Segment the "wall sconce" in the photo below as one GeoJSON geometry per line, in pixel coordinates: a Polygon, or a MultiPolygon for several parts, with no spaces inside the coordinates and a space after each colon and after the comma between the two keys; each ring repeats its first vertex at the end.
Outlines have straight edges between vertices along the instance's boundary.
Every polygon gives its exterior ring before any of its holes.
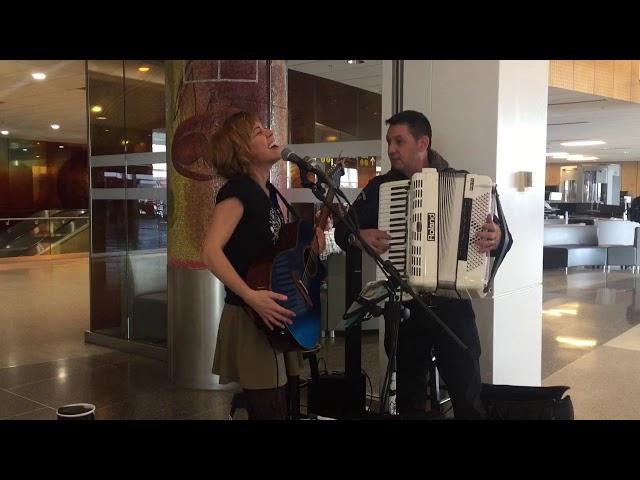
{"type": "Polygon", "coordinates": [[[517,190],[521,192],[525,191],[529,188],[533,188],[533,172],[527,171],[520,171],[516,173],[516,182],[517,190]]]}

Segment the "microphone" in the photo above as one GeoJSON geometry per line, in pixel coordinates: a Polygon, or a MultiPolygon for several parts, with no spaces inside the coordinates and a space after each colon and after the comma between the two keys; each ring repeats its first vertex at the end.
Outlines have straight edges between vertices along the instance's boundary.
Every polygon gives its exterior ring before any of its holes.
{"type": "Polygon", "coordinates": [[[333,184],[326,174],[324,170],[313,165],[308,157],[302,158],[297,155],[292,151],[288,148],[284,148],[281,153],[281,156],[283,160],[292,162],[300,168],[303,172],[306,171],[310,172],[314,174],[325,183],[327,183],[329,186],[333,186],[333,184]]]}

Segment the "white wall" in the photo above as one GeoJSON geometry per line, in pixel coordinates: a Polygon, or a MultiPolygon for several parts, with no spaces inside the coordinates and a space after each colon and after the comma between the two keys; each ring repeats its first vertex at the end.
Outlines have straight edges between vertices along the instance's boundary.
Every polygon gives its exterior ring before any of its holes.
{"type": "Polygon", "coordinates": [[[542,268],[544,175],[545,161],[548,82],[548,61],[404,61],[405,69],[403,108],[423,111],[431,121],[433,132],[433,147],[445,157],[453,167],[491,176],[497,183],[502,205],[514,238],[514,244],[496,278],[494,298],[474,302],[483,350],[481,361],[483,380],[495,383],[541,385],[542,268]],[[534,187],[526,191],[518,191],[516,172],[533,171],[534,187]]]}

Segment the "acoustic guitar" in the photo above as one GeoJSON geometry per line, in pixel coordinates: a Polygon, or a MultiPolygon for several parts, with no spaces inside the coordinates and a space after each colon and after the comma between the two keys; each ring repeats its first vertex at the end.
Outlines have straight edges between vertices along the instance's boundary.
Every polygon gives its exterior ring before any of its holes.
{"type": "MultiPolygon", "coordinates": [[[[260,328],[266,333],[272,345],[280,351],[301,350],[310,350],[316,346],[320,338],[321,328],[320,289],[327,272],[320,262],[318,244],[315,234],[315,226],[308,221],[299,220],[282,226],[278,240],[271,255],[258,260],[250,267],[246,282],[252,289],[267,289],[287,296],[287,300],[278,304],[296,313],[292,324],[283,329],[277,328],[270,330],[256,312],[249,309],[260,328]]],[[[326,173],[337,185],[344,172],[343,165],[339,162],[326,173]]],[[[326,205],[323,205],[317,224],[324,230],[330,212],[326,205]]],[[[330,190],[326,196],[328,203],[333,202],[333,194],[330,190]]]]}

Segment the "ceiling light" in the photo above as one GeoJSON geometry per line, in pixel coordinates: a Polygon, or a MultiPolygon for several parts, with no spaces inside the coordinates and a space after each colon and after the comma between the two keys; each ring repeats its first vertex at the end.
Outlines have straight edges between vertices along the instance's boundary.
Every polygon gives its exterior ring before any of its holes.
{"type": "Polygon", "coordinates": [[[108,117],[100,116],[95,118],[97,119],[95,120],[106,120],[107,118],[108,117]]]}
{"type": "Polygon", "coordinates": [[[566,158],[564,157],[568,154],[565,152],[549,152],[551,153],[546,153],[546,157],[562,158],[566,158]]]}
{"type": "Polygon", "coordinates": [[[60,125],[56,124],[51,124],[51,128],[55,130],[56,130],[60,129],[60,125]]]}
{"type": "Polygon", "coordinates": [[[9,131],[7,130],[2,130],[1,132],[0,130],[0,134],[4,135],[8,135],[9,133],[9,131]]]}
{"type": "Polygon", "coordinates": [[[590,146],[606,144],[607,143],[601,140],[585,140],[583,141],[576,141],[562,142],[561,145],[569,147],[570,146],[590,146]]]}
{"type": "Polygon", "coordinates": [[[46,78],[46,74],[45,74],[41,72],[35,72],[37,73],[32,73],[32,75],[33,79],[38,80],[43,80],[46,78]]]}
{"type": "Polygon", "coordinates": [[[36,158],[40,158],[40,155],[36,155],[36,158]]]}
{"type": "Polygon", "coordinates": [[[568,160],[578,161],[595,160],[599,159],[599,157],[595,156],[587,156],[580,154],[576,154],[574,155],[569,155],[565,158],[568,160]]]}
{"type": "Polygon", "coordinates": [[[63,145],[59,145],[59,149],[63,149],[65,147],[63,145]]]}
{"type": "Polygon", "coordinates": [[[364,63],[364,60],[347,60],[347,63],[352,65],[356,64],[360,64],[364,63]]]}
{"type": "Polygon", "coordinates": [[[144,66],[142,66],[138,68],[138,71],[142,73],[146,73],[150,71],[150,67],[144,66]]]}
{"type": "Polygon", "coordinates": [[[337,136],[333,135],[330,135],[326,137],[326,140],[330,142],[333,142],[337,140],[337,136]]]}
{"type": "Polygon", "coordinates": [[[25,152],[27,151],[27,148],[25,148],[21,149],[25,152]]]}
{"type": "Polygon", "coordinates": [[[91,108],[91,111],[95,113],[98,113],[102,112],[103,108],[101,106],[97,105],[96,105],[91,108]]]}

